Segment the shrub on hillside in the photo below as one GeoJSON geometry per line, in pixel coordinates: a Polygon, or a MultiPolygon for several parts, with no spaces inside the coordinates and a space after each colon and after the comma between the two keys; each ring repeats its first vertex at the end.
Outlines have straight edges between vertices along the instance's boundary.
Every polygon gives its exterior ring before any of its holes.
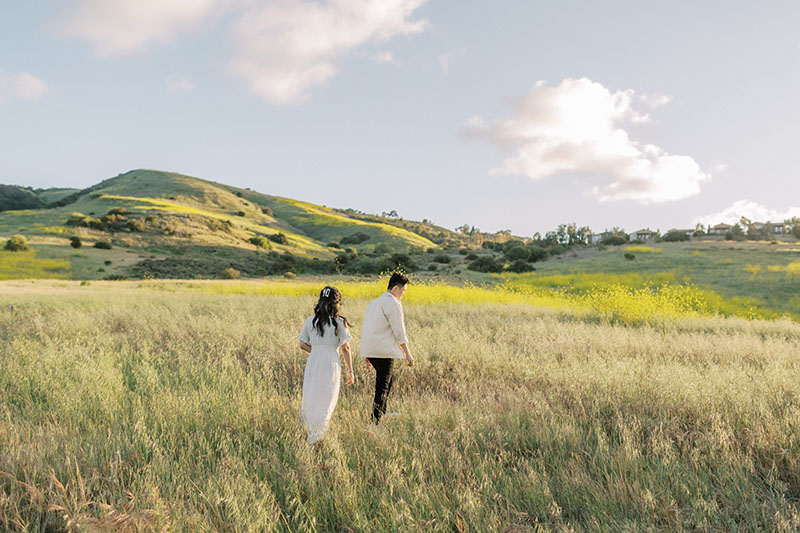
{"type": "Polygon", "coordinates": [[[229,220],[221,220],[209,217],[205,221],[207,227],[212,231],[221,231],[226,233],[230,233],[232,229],[233,223],[229,220]]]}
{"type": "Polygon", "coordinates": [[[612,235],[607,235],[602,238],[600,242],[604,245],[608,246],[609,245],[620,245],[625,244],[629,241],[625,236],[618,234],[610,234],[612,235]]]}
{"type": "Polygon", "coordinates": [[[78,212],[73,212],[65,223],[67,226],[82,227],[89,227],[89,223],[95,220],[91,217],[78,212]]]}
{"type": "Polygon", "coordinates": [[[529,249],[523,246],[518,245],[513,247],[512,247],[505,250],[504,255],[506,259],[511,262],[519,261],[523,261],[527,262],[530,257],[530,253],[529,249]]]}
{"type": "Polygon", "coordinates": [[[262,214],[270,216],[273,216],[273,212],[271,208],[267,207],[261,207],[261,210],[262,214]]]}
{"type": "Polygon", "coordinates": [[[77,249],[82,247],[82,242],[80,238],[76,236],[74,236],[70,238],[70,246],[77,249]]]}
{"type": "Polygon", "coordinates": [[[445,254],[439,254],[433,258],[433,261],[444,264],[449,264],[451,261],[451,257],[445,254]]]}
{"type": "Polygon", "coordinates": [[[518,259],[509,265],[508,270],[518,273],[526,272],[531,271],[537,270],[526,260],[522,259],[518,259]]]}
{"type": "Polygon", "coordinates": [[[392,247],[385,243],[381,243],[375,247],[373,251],[373,255],[377,256],[384,255],[388,254],[392,252],[392,247]]]}
{"type": "Polygon", "coordinates": [[[351,244],[360,244],[370,239],[370,235],[366,233],[362,232],[357,232],[350,235],[343,237],[339,242],[344,245],[351,244]]]}
{"type": "Polygon", "coordinates": [[[94,247],[100,249],[111,249],[112,245],[111,241],[107,239],[102,239],[104,240],[99,240],[95,242],[94,247]]]}
{"type": "Polygon", "coordinates": [[[278,244],[284,245],[288,244],[288,239],[284,233],[278,232],[280,233],[273,234],[268,236],[268,239],[278,244]]]}
{"type": "Polygon", "coordinates": [[[10,251],[23,251],[28,249],[27,243],[27,239],[22,235],[16,234],[9,238],[5,244],[4,249],[10,251]]]}
{"type": "Polygon", "coordinates": [[[689,241],[691,237],[685,232],[678,230],[669,230],[661,239],[666,242],[674,242],[689,241]]]}
{"type": "Polygon", "coordinates": [[[438,268],[436,264],[430,264],[427,270],[430,271],[434,271],[434,272],[438,270],[438,268]]]}
{"type": "Polygon", "coordinates": [[[130,220],[127,225],[128,229],[132,232],[143,232],[145,228],[144,223],[143,221],[139,220],[130,220]]]}
{"type": "Polygon", "coordinates": [[[472,261],[468,266],[468,269],[480,272],[499,272],[503,270],[503,265],[499,263],[489,256],[481,256],[472,261]]]}
{"type": "Polygon", "coordinates": [[[528,262],[536,262],[546,260],[550,254],[546,249],[540,247],[535,245],[528,246],[528,262]]]}
{"type": "Polygon", "coordinates": [[[635,259],[635,255],[631,253],[626,253],[625,252],[624,257],[626,260],[633,260],[635,259]]]}
{"type": "Polygon", "coordinates": [[[242,217],[246,216],[246,213],[243,211],[238,211],[237,210],[236,215],[242,217]]]}
{"type": "Polygon", "coordinates": [[[327,247],[331,248],[340,249],[341,249],[341,247],[339,243],[334,241],[327,243],[327,247]]]}
{"type": "Polygon", "coordinates": [[[223,269],[219,272],[219,277],[223,279],[233,280],[234,279],[239,279],[241,274],[240,271],[230,267],[223,269]]]}
{"type": "Polygon", "coordinates": [[[249,240],[250,243],[265,249],[270,249],[271,247],[270,243],[269,243],[268,239],[261,235],[256,235],[258,236],[251,237],[249,240]]]}
{"type": "Polygon", "coordinates": [[[409,255],[405,253],[395,253],[388,257],[384,258],[379,264],[380,268],[380,272],[390,272],[398,270],[402,270],[408,272],[414,271],[417,267],[409,255]]]}

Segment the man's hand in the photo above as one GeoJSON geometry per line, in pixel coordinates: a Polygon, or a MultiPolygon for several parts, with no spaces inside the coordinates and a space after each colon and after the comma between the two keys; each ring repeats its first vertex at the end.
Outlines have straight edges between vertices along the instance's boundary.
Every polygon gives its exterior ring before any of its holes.
{"type": "Polygon", "coordinates": [[[410,367],[414,365],[414,360],[413,356],[409,353],[407,353],[405,357],[407,364],[410,367]]]}
{"type": "Polygon", "coordinates": [[[354,375],[352,371],[349,371],[347,376],[347,380],[346,384],[349,386],[353,385],[354,383],[354,375]]]}

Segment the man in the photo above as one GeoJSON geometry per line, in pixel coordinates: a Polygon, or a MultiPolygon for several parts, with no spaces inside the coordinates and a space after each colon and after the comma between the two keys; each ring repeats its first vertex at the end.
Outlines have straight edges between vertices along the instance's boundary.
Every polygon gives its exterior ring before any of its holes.
{"type": "Polygon", "coordinates": [[[373,407],[372,420],[377,424],[386,412],[387,398],[393,383],[392,369],[394,360],[404,358],[409,367],[414,365],[414,359],[409,350],[401,302],[410,280],[403,274],[393,273],[389,281],[388,290],[369,304],[366,310],[362,328],[361,345],[361,354],[376,371],[375,392],[373,407]]]}

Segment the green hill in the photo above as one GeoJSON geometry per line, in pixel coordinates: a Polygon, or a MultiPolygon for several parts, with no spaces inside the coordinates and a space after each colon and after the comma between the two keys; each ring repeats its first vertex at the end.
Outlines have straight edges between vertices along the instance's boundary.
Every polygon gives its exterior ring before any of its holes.
{"type": "Polygon", "coordinates": [[[13,185],[0,185],[0,212],[12,210],[27,209],[36,209],[44,206],[44,202],[39,198],[33,190],[26,188],[13,185]]]}
{"type": "MultiPolygon", "coordinates": [[[[8,254],[0,255],[0,278],[31,277],[66,277],[76,279],[115,277],[167,277],[186,278],[237,275],[232,269],[244,276],[277,274],[289,271],[319,273],[338,271],[346,264],[364,273],[376,273],[394,264],[411,264],[405,254],[441,248],[439,244],[426,237],[381,217],[364,220],[333,209],[297,200],[272,196],[175,173],[147,170],[133,170],[84,189],[56,189],[36,190],[12,186],[0,186],[0,206],[8,206],[0,215],[0,240],[19,232],[27,237],[33,249],[26,269],[19,269],[19,256],[12,263],[8,254]],[[36,262],[54,261],[69,264],[53,276],[51,267],[37,269],[36,262]],[[70,241],[75,236],[83,242],[80,248],[71,248],[70,241]],[[95,243],[110,241],[111,249],[94,248],[95,243]]],[[[459,240],[458,235],[442,227],[429,232],[441,242],[459,240]]]]}

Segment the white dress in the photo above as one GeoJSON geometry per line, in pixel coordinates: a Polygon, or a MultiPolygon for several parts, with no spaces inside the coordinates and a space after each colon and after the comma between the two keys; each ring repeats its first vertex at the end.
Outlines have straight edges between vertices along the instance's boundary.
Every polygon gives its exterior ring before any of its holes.
{"type": "Polygon", "coordinates": [[[340,388],[341,370],[338,348],[350,339],[351,335],[342,318],[338,318],[338,336],[334,331],[334,327],[328,324],[324,327],[324,334],[320,335],[318,330],[312,326],[313,315],[304,322],[298,339],[312,346],[305,368],[300,419],[308,431],[308,442],[312,444],[321,439],[327,429],[337,402],[340,388]]]}

